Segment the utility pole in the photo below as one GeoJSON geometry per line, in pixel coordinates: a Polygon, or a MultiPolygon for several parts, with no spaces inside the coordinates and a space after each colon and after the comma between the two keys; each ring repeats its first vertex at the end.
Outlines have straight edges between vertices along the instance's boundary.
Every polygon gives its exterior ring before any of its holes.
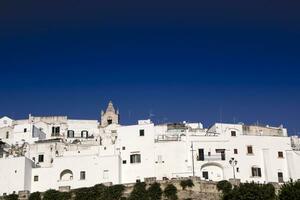
{"type": "Polygon", "coordinates": [[[194,151],[195,151],[193,147],[193,142],[191,142],[191,146],[192,158],[192,172],[194,178],[195,176],[194,163],[194,151]]]}

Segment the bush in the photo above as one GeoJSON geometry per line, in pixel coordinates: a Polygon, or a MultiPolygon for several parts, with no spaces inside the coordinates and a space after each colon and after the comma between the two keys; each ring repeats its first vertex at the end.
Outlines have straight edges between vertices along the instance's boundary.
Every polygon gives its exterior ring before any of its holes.
{"type": "Polygon", "coordinates": [[[276,196],[275,193],[275,189],[273,185],[269,184],[264,185],[253,183],[243,183],[245,184],[240,184],[240,186],[234,188],[228,192],[227,189],[228,186],[225,187],[225,191],[223,190],[222,189],[223,195],[223,200],[274,200],[276,196]]]}
{"type": "Polygon", "coordinates": [[[232,184],[226,180],[221,180],[223,181],[219,181],[217,184],[217,188],[218,190],[224,192],[222,193],[228,194],[232,189],[232,184]]]}
{"type": "Polygon", "coordinates": [[[152,184],[151,185],[148,189],[147,191],[148,193],[149,200],[161,200],[162,196],[162,192],[163,193],[159,183],[156,183],[156,182],[152,184]]]}
{"type": "Polygon", "coordinates": [[[192,188],[194,185],[193,181],[190,179],[186,180],[182,180],[180,183],[181,186],[184,191],[187,187],[192,188]]]}
{"type": "Polygon", "coordinates": [[[11,194],[6,196],[5,195],[4,200],[18,200],[18,195],[16,194],[11,194]]]}
{"type": "Polygon", "coordinates": [[[90,187],[92,188],[81,188],[74,190],[75,196],[75,200],[94,200],[98,197],[97,196],[96,192],[95,187],[90,187]]]}
{"type": "Polygon", "coordinates": [[[41,200],[41,196],[40,192],[33,192],[35,193],[31,193],[28,200],[41,200]]]}
{"type": "Polygon", "coordinates": [[[300,182],[299,180],[296,182],[291,181],[289,182],[284,184],[281,188],[278,195],[278,199],[281,200],[299,200],[300,198],[300,182]]]}
{"type": "Polygon", "coordinates": [[[164,196],[169,200],[176,200],[178,199],[177,194],[177,188],[172,184],[168,184],[166,188],[164,190],[164,196]]]}
{"type": "Polygon", "coordinates": [[[47,190],[44,194],[43,200],[70,200],[71,198],[71,193],[65,192],[60,192],[55,190],[49,189],[51,190],[47,190]]]}
{"type": "Polygon", "coordinates": [[[107,187],[105,192],[105,196],[104,196],[103,200],[121,200],[123,193],[125,189],[125,186],[123,185],[112,185],[114,186],[107,187]]]}
{"type": "Polygon", "coordinates": [[[146,184],[142,182],[138,183],[136,183],[128,199],[129,200],[148,200],[148,195],[146,189],[146,184]]]}

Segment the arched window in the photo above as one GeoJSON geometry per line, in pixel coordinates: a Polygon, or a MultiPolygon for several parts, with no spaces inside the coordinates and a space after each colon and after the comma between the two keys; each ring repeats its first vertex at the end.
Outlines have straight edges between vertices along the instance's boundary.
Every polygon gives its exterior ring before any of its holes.
{"type": "Polygon", "coordinates": [[[63,170],[60,174],[60,180],[63,181],[69,181],[73,179],[73,172],[71,171],[72,170],[67,169],[63,170]]]}

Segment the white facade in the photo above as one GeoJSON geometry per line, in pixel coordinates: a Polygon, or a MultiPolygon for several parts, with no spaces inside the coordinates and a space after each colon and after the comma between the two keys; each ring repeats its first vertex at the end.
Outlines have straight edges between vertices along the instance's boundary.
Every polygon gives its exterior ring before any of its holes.
{"type": "Polygon", "coordinates": [[[0,180],[7,180],[0,182],[0,195],[26,190],[33,192],[64,187],[75,188],[86,187],[101,183],[109,183],[116,184],[143,181],[147,178],[154,178],[158,180],[182,177],[197,176],[202,179],[216,181],[235,178],[239,179],[243,182],[250,181],[263,183],[272,182],[284,182],[290,179],[300,179],[300,171],[296,169],[300,164],[300,149],[298,136],[288,137],[287,130],[282,127],[256,126],[249,126],[241,124],[231,124],[217,123],[206,130],[201,123],[187,123],[155,125],[149,120],[140,120],[137,125],[123,126],[116,123],[109,124],[104,127],[96,120],[71,120],[66,117],[36,117],[30,116],[25,120],[13,120],[6,117],[0,119],[0,140],[7,144],[2,146],[2,158],[0,158],[0,180]],[[232,166],[228,161],[235,160],[237,165],[232,166]]]}

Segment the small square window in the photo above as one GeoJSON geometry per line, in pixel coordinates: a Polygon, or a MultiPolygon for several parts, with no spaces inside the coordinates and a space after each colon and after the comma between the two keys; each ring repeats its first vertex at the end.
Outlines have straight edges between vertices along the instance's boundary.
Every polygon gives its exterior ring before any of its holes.
{"type": "Polygon", "coordinates": [[[238,154],[238,149],[234,149],[234,154],[238,154]]]}
{"type": "Polygon", "coordinates": [[[231,131],[231,136],[236,136],[236,131],[231,131]]]}
{"type": "Polygon", "coordinates": [[[124,145],[122,148],[122,150],[125,150],[126,149],[124,145]]]}
{"type": "Polygon", "coordinates": [[[86,172],[85,171],[81,171],[80,174],[80,180],[85,180],[86,178],[86,172]]]}
{"type": "Polygon", "coordinates": [[[278,153],[278,158],[283,158],[284,156],[283,157],[283,153],[284,152],[280,151],[278,153]]]}
{"type": "Polygon", "coordinates": [[[144,136],[145,134],[144,128],[143,130],[142,128],[139,132],[140,136],[144,136]]]}
{"type": "Polygon", "coordinates": [[[122,163],[125,164],[128,162],[125,160],[123,160],[122,163]]]}
{"type": "Polygon", "coordinates": [[[40,179],[39,178],[38,176],[34,176],[34,182],[36,182],[40,179]]]}

